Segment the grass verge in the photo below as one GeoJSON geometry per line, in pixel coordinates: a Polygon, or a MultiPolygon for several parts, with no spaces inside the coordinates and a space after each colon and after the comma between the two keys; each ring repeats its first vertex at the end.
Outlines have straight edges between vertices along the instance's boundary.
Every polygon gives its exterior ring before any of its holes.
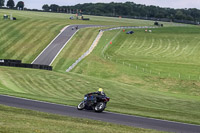
{"type": "Polygon", "coordinates": [[[48,132],[55,133],[53,132],[60,133],[91,133],[103,133],[101,132],[110,133],[139,133],[137,132],[144,133],[161,133],[161,132],[153,130],[144,129],[136,128],[125,126],[114,124],[98,121],[93,120],[76,118],[51,114],[34,111],[29,110],[21,109],[0,105],[0,132],[7,133],[19,133],[17,132],[24,133],[50,133],[48,132]]]}

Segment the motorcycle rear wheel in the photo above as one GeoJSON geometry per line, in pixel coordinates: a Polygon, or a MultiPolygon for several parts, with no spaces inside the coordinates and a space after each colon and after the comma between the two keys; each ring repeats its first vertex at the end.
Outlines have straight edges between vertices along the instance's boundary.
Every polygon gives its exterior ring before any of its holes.
{"type": "Polygon", "coordinates": [[[106,105],[104,102],[101,102],[97,103],[97,104],[94,109],[96,113],[97,112],[101,112],[105,109],[106,105]]]}
{"type": "Polygon", "coordinates": [[[83,110],[85,107],[85,103],[82,101],[77,107],[78,110],[83,110]]]}

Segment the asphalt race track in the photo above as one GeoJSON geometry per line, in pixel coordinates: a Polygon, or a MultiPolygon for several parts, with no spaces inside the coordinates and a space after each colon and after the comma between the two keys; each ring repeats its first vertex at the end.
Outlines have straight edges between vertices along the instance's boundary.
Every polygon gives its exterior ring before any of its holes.
{"type": "MultiPolygon", "coordinates": [[[[180,133],[200,133],[200,126],[196,125],[180,123],[176,122],[161,120],[149,118],[134,116],[130,115],[126,115],[108,112],[98,113],[92,112],[94,111],[90,111],[82,110],[84,111],[79,111],[74,107],[57,104],[50,103],[37,101],[35,100],[31,100],[2,95],[0,95],[0,104],[1,104],[9,106],[21,108],[33,110],[50,113],[62,115],[73,116],[71,117],[87,118],[97,120],[114,123],[125,125],[142,128],[153,129],[164,131],[180,133]]],[[[109,108],[109,103],[108,106],[109,108]]]]}
{"type": "Polygon", "coordinates": [[[63,31],[48,45],[42,52],[32,63],[33,64],[47,65],[51,65],[51,64],[55,58],[70,39],[77,31],[77,30],[81,28],[92,27],[98,27],[98,25],[69,25],[68,27],[63,30],[65,31],[63,31]],[[78,26],[78,29],[76,29],[76,26],[78,26]],[[72,29],[73,27],[73,31],[72,29]]]}

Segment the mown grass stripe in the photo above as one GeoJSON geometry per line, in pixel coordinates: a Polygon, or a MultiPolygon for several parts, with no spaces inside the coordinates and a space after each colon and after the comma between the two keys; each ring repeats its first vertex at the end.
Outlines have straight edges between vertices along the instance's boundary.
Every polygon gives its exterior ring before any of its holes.
{"type": "MultiPolygon", "coordinates": [[[[55,81],[50,79],[48,81],[44,81],[44,86],[46,86],[47,87],[49,92],[53,95],[57,97],[61,96],[65,96],[67,94],[61,89],[59,89],[58,84],[60,83],[59,79],[57,82],[53,82],[55,81]],[[53,92],[60,92],[58,94],[53,92]]],[[[38,79],[42,79],[41,80],[45,78],[41,77],[38,79]]]]}
{"type": "MultiPolygon", "coordinates": [[[[26,82],[29,82],[30,84],[30,86],[31,84],[33,88],[36,88],[34,89],[30,90],[38,93],[36,94],[49,94],[45,91],[44,91],[43,87],[40,80],[40,83],[38,80],[36,75],[26,75],[26,78],[30,80],[26,82]],[[38,88],[40,90],[41,91],[37,92],[38,88]],[[34,81],[32,77],[35,77],[36,77],[36,79],[34,78],[34,81]]],[[[27,85],[22,84],[25,86],[22,88],[25,88],[29,90],[31,88],[27,88],[27,85]]]]}
{"type": "Polygon", "coordinates": [[[43,96],[44,94],[48,96],[53,96],[51,92],[50,93],[49,88],[46,87],[48,86],[44,86],[42,82],[41,84],[41,81],[37,79],[37,80],[34,81],[34,83],[38,88],[40,90],[40,94],[41,92],[43,96]]]}
{"type": "Polygon", "coordinates": [[[154,55],[152,54],[157,53],[157,51],[159,51],[162,47],[162,45],[159,45],[163,43],[163,40],[159,39],[158,41],[156,38],[157,42],[156,44],[158,44],[154,47],[155,48],[147,52],[146,53],[147,57],[149,55],[154,55]]]}
{"type": "MultiPolygon", "coordinates": [[[[30,91],[31,94],[35,94],[35,92],[37,92],[37,88],[36,90],[37,86],[35,86],[35,84],[33,80],[32,81],[32,76],[31,76],[28,74],[26,74],[25,76],[24,74],[25,82],[27,85],[23,86],[27,88],[26,89],[30,91]]],[[[39,93],[40,92],[37,93],[38,95],[39,93]]]]}
{"type": "Polygon", "coordinates": [[[199,49],[200,45],[199,47],[200,42],[200,40],[197,44],[196,42],[195,45],[187,55],[188,56],[192,56],[192,55],[196,50],[199,51],[199,49]]]}
{"type": "Polygon", "coordinates": [[[24,92],[22,93],[34,94],[34,91],[32,86],[28,81],[25,76],[25,75],[22,77],[17,77],[20,79],[16,81],[18,81],[18,85],[21,81],[23,84],[20,84],[23,86],[24,90],[23,89],[24,92]]]}
{"type": "Polygon", "coordinates": [[[149,52],[154,50],[157,49],[157,45],[158,46],[156,42],[158,40],[156,39],[155,41],[155,38],[152,38],[152,42],[150,47],[147,49],[145,51],[144,55],[147,56],[149,52]]]}
{"type": "MultiPolygon", "coordinates": [[[[33,44],[31,40],[34,38],[38,38],[37,37],[42,39],[42,35],[40,30],[39,29],[35,30],[30,33],[26,34],[26,38],[25,36],[24,38],[21,42],[17,42],[20,44],[14,49],[12,50],[15,51],[19,51],[14,55],[12,55],[17,57],[15,58],[22,59],[25,57],[26,53],[27,53],[31,50],[29,49],[34,49],[35,45],[36,44],[33,44]]],[[[37,28],[41,27],[43,27],[47,24],[49,23],[47,22],[40,22],[43,24],[40,24],[41,25],[37,28]]],[[[33,28],[38,25],[39,25],[39,23],[35,24],[37,25],[32,25],[31,29],[32,28],[33,28]]],[[[44,30],[43,35],[45,35],[45,31],[44,30]]]]}
{"type": "Polygon", "coordinates": [[[185,53],[189,46],[190,45],[186,45],[186,46],[182,48],[182,49],[179,53],[174,56],[175,57],[181,56],[182,55],[186,55],[183,53],[185,53]]]}
{"type": "Polygon", "coordinates": [[[153,41],[152,37],[150,42],[150,37],[148,41],[147,39],[148,44],[145,45],[147,45],[146,49],[145,47],[137,52],[137,54],[142,54],[143,55],[146,51],[150,51],[148,50],[152,48],[154,43],[153,44],[154,39],[153,41]],[[148,46],[149,46],[149,47],[148,48],[148,46]]]}
{"type": "MultiPolygon", "coordinates": [[[[21,42],[22,42],[28,38],[30,33],[31,34],[33,33],[29,31],[27,33],[27,30],[21,30],[20,33],[21,36],[24,36],[24,39],[22,40],[21,41],[18,37],[17,39],[12,41],[11,43],[10,41],[10,46],[8,47],[6,47],[6,53],[5,53],[1,56],[7,56],[11,58],[14,56],[15,56],[15,49],[20,49],[20,50],[22,49],[20,45],[22,45],[21,42]]],[[[28,23],[21,26],[24,28],[29,29],[33,28],[38,25],[38,23],[36,20],[35,22],[30,24],[31,23],[28,23]]]]}
{"type": "MultiPolygon", "coordinates": [[[[159,53],[158,51],[155,55],[154,53],[154,57],[159,56],[160,56],[165,52],[166,52],[170,49],[171,45],[171,41],[168,39],[164,41],[168,43],[167,44],[166,46],[163,46],[163,44],[159,44],[161,45],[161,49],[159,51],[159,53]]],[[[164,44],[166,44],[165,42],[164,44]]]]}
{"type": "Polygon", "coordinates": [[[33,40],[32,44],[36,46],[32,49],[31,54],[32,52],[32,56],[28,55],[25,55],[23,59],[25,61],[31,63],[42,51],[52,40],[55,36],[57,32],[55,31],[59,28],[53,24],[54,25],[48,24],[49,33],[47,34],[45,29],[44,31],[40,37],[39,36],[37,40],[33,40]]]}
{"type": "MultiPolygon", "coordinates": [[[[169,56],[170,57],[170,56],[173,56],[173,54],[175,54],[179,49],[180,47],[179,43],[177,43],[176,45],[172,45],[171,41],[170,43],[172,47],[169,47],[166,49],[166,51],[164,51],[162,57],[166,57],[166,56],[169,56]],[[167,51],[168,49],[170,52],[167,51]],[[166,52],[166,53],[165,53],[166,52]]],[[[173,41],[175,41],[174,39],[173,41]]],[[[172,40],[169,40],[172,41],[172,40]]]]}
{"type": "MultiPolygon", "coordinates": [[[[4,22],[4,23],[1,28],[2,28],[0,32],[0,33],[1,36],[5,36],[10,35],[5,33],[10,33],[10,31],[13,31],[11,30],[17,27],[18,27],[19,24],[23,22],[19,21],[16,21],[18,22],[11,22],[13,23],[9,22],[8,23],[4,22]]],[[[25,23],[27,20],[24,20],[25,23]]],[[[3,38],[4,37],[2,37],[2,38],[3,38]]]]}
{"type": "Polygon", "coordinates": [[[6,84],[10,83],[12,84],[8,84],[13,86],[9,88],[13,88],[11,89],[15,92],[19,92],[23,93],[24,91],[22,89],[23,87],[20,80],[18,82],[19,77],[13,77],[13,74],[17,75],[18,74],[11,72],[13,73],[8,72],[4,73],[8,78],[10,80],[6,82],[8,83],[6,84]]]}
{"type": "MultiPolygon", "coordinates": [[[[119,43],[123,44],[119,47],[117,47],[119,48],[115,50],[115,53],[120,53],[120,50],[125,47],[126,47],[125,44],[126,46],[128,41],[129,43],[128,39],[123,41],[119,43]]],[[[123,40],[123,39],[122,38],[122,40],[123,40]]]]}
{"type": "Polygon", "coordinates": [[[133,39],[135,40],[132,42],[133,41],[129,41],[129,48],[128,46],[126,51],[131,51],[132,54],[131,48],[132,50],[132,47],[134,47],[136,43],[138,38],[137,37],[133,39]]]}
{"type": "Polygon", "coordinates": [[[20,28],[27,28],[25,27],[29,25],[29,21],[27,21],[24,23],[19,25],[18,28],[19,29],[12,30],[14,31],[9,34],[15,36],[11,38],[9,38],[6,42],[2,42],[3,44],[2,46],[1,44],[1,49],[0,50],[1,56],[5,57],[4,56],[6,55],[3,55],[8,53],[4,53],[6,52],[4,51],[8,52],[6,51],[10,48],[20,40],[20,36],[22,36],[24,35],[20,33],[18,36],[16,32],[18,30],[20,30],[20,28]]]}
{"type": "MultiPolygon", "coordinates": [[[[143,43],[140,43],[139,47],[136,47],[136,50],[141,50],[139,49],[143,48],[146,43],[147,37],[145,36],[142,42],[143,43]]],[[[137,53],[134,54],[137,55],[137,53]]]]}
{"type": "Polygon", "coordinates": [[[22,28],[21,25],[26,24],[28,22],[30,22],[30,20],[26,20],[22,22],[19,21],[19,22],[12,23],[9,27],[8,25],[5,29],[4,27],[2,31],[1,31],[3,39],[2,38],[2,42],[6,41],[8,39],[6,38],[10,38],[14,36],[15,35],[16,37],[17,33],[16,35],[16,30],[20,30],[18,29],[22,28]]]}

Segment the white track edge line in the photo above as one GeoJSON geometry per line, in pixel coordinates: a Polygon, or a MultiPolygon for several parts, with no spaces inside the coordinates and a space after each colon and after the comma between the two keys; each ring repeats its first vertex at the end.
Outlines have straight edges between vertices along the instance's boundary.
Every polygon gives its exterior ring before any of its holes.
{"type": "Polygon", "coordinates": [[[131,115],[127,114],[115,113],[115,112],[103,111],[107,113],[120,115],[129,116],[131,117],[132,116],[139,118],[143,118],[151,120],[155,120],[160,121],[167,122],[180,124],[187,125],[197,126],[200,127],[200,125],[193,124],[187,123],[178,122],[174,121],[166,120],[154,118],[141,116],[131,115]]]}
{"type": "Polygon", "coordinates": [[[70,38],[65,44],[64,46],[63,44],[63,46],[56,55],[49,65],[51,65],[54,61],[56,58],[60,53],[66,45],[73,37],[79,30],[79,28],[70,38]]]}
{"type": "Polygon", "coordinates": [[[43,55],[43,53],[53,42],[54,41],[58,38],[58,36],[64,32],[66,28],[67,28],[72,25],[67,25],[69,26],[65,26],[57,36],[51,41],[45,49],[43,49],[43,50],[34,60],[31,64],[32,64],[39,58],[42,53],[43,55]]]}
{"type": "Polygon", "coordinates": [[[3,96],[13,98],[17,98],[18,99],[30,101],[43,103],[55,105],[59,105],[68,107],[72,107],[75,108],[75,106],[66,105],[62,104],[59,104],[48,102],[36,100],[25,98],[13,96],[5,95],[0,94],[0,96],[3,96]]]}

